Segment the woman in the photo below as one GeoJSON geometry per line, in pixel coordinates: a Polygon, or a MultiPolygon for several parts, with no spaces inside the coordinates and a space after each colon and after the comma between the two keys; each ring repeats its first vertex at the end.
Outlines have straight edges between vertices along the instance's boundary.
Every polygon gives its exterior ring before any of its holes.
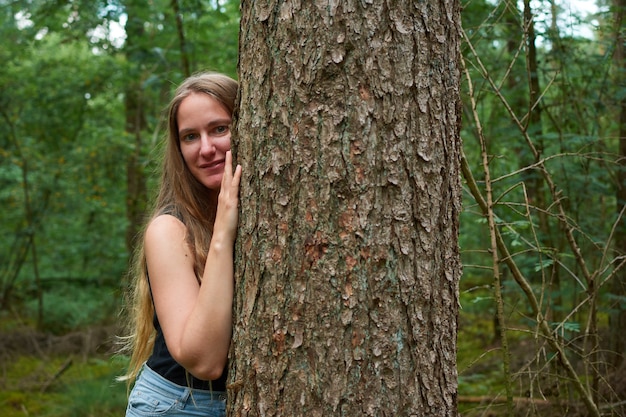
{"type": "Polygon", "coordinates": [[[169,106],[168,119],[169,127],[159,194],[136,257],[132,328],[127,347],[132,353],[127,380],[136,382],[130,394],[126,416],[166,415],[177,416],[225,416],[225,371],[231,335],[233,290],[233,250],[238,220],[238,196],[241,171],[240,165],[233,171],[230,147],[230,125],[237,92],[237,82],[226,76],[213,73],[204,73],[187,78],[177,90],[169,106]]]}

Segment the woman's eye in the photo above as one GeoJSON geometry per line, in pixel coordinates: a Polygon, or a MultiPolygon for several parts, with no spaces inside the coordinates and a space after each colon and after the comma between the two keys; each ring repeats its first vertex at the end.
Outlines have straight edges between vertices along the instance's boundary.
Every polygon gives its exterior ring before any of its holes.
{"type": "Polygon", "coordinates": [[[216,133],[221,134],[228,132],[229,128],[228,126],[219,126],[215,128],[216,133]]]}
{"type": "Polygon", "coordinates": [[[183,141],[190,141],[194,140],[197,136],[195,133],[191,133],[183,136],[183,141]]]}

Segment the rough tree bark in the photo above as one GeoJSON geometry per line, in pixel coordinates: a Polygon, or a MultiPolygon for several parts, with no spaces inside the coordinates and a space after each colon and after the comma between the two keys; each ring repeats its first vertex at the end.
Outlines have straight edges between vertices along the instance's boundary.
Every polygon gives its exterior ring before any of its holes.
{"type": "Polygon", "coordinates": [[[236,292],[228,409],[230,416],[456,416],[456,352],[458,285],[461,270],[457,242],[460,201],[459,1],[453,0],[242,1],[240,44],[240,101],[234,145],[237,161],[243,166],[240,229],[236,250],[236,292]]]}

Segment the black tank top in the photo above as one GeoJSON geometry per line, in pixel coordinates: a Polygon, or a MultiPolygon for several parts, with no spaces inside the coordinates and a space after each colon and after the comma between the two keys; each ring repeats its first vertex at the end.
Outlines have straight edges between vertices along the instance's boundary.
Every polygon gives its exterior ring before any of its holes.
{"type": "Polygon", "coordinates": [[[217,391],[226,391],[227,366],[219,379],[211,381],[202,380],[194,377],[179,364],[174,359],[168,351],[163,333],[155,312],[153,323],[157,333],[153,350],[151,355],[147,362],[147,366],[165,378],[174,383],[181,386],[187,386],[198,389],[217,391]]]}

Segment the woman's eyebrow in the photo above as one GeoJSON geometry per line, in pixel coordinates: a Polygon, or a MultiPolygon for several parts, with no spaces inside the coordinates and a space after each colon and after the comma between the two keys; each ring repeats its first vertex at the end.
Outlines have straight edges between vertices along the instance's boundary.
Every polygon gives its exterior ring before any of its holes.
{"type": "Polygon", "coordinates": [[[221,119],[217,119],[210,121],[207,125],[207,126],[220,125],[227,124],[231,124],[232,122],[232,118],[225,118],[221,119]]]}
{"type": "Polygon", "coordinates": [[[178,136],[181,137],[189,133],[194,132],[195,129],[191,128],[186,128],[184,129],[183,129],[178,132],[178,136]]]}

